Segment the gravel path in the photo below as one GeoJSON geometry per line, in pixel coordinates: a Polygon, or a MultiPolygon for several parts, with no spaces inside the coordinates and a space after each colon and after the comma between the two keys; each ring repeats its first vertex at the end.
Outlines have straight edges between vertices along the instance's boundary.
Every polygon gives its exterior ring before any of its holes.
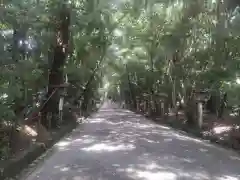
{"type": "Polygon", "coordinates": [[[116,105],[110,105],[106,103],[100,110],[100,111],[89,118],[70,135],[62,140],[53,147],[51,155],[46,158],[33,172],[25,176],[22,180],[209,180],[240,180],[240,157],[235,153],[210,144],[205,142],[182,134],[168,127],[157,125],[147,120],[142,116],[138,115],[126,110],[118,109],[116,105]]]}

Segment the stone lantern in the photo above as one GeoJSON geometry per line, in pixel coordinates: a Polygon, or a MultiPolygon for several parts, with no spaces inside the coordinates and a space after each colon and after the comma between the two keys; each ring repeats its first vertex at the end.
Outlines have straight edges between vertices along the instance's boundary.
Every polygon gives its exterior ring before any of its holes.
{"type": "Polygon", "coordinates": [[[196,91],[195,93],[196,97],[197,109],[197,117],[198,127],[201,128],[202,128],[203,122],[203,106],[204,102],[205,102],[209,99],[207,98],[208,92],[206,90],[202,90],[200,91],[196,91]]]}
{"type": "Polygon", "coordinates": [[[144,105],[143,110],[144,113],[147,112],[148,104],[147,94],[145,92],[143,95],[143,101],[144,105]]]}
{"type": "Polygon", "coordinates": [[[160,115],[163,117],[165,114],[165,104],[166,98],[169,96],[165,93],[159,93],[158,96],[159,101],[160,105],[160,115]]]}

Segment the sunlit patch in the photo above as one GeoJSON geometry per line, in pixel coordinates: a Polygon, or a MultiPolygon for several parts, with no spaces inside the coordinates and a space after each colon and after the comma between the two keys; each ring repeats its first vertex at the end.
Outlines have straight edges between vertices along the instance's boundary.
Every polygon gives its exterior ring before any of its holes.
{"type": "Polygon", "coordinates": [[[118,112],[114,114],[121,116],[125,115],[129,115],[129,112],[118,112]]]}
{"type": "Polygon", "coordinates": [[[230,113],[229,115],[233,117],[239,116],[238,115],[238,113],[230,113]]]}
{"type": "Polygon", "coordinates": [[[155,141],[145,138],[139,138],[143,140],[144,140],[149,143],[159,143],[159,141],[155,141]]]}
{"type": "Polygon", "coordinates": [[[68,167],[64,167],[60,169],[60,171],[65,172],[70,170],[70,168],[68,167]]]}
{"type": "Polygon", "coordinates": [[[191,159],[187,158],[185,158],[181,159],[185,162],[190,163],[192,163],[196,161],[196,160],[191,159]]]}
{"type": "Polygon", "coordinates": [[[130,144],[126,145],[119,145],[113,146],[105,144],[96,144],[87,148],[82,148],[82,150],[87,151],[106,151],[111,152],[116,151],[127,150],[131,150],[135,148],[134,146],[130,144]]]}
{"type": "Polygon", "coordinates": [[[174,134],[174,136],[180,139],[185,140],[189,140],[194,141],[199,143],[203,143],[201,140],[193,138],[183,135],[177,134],[178,133],[174,134]]]}
{"type": "Polygon", "coordinates": [[[83,139],[76,139],[71,142],[82,142],[83,139]]]}
{"type": "Polygon", "coordinates": [[[187,141],[191,141],[201,144],[205,145],[203,146],[213,147],[213,145],[208,143],[206,143],[206,141],[191,137],[184,135],[183,135],[176,133],[162,133],[163,135],[171,137],[175,137],[179,139],[180,140],[187,141]]]}
{"type": "Polygon", "coordinates": [[[78,117],[77,120],[78,123],[82,123],[84,119],[83,117],[78,117]]]}
{"type": "Polygon", "coordinates": [[[72,141],[72,145],[74,143],[78,143],[79,142],[85,144],[87,144],[92,143],[96,140],[92,138],[91,139],[87,139],[81,138],[83,139],[77,139],[72,141]]]}
{"type": "Polygon", "coordinates": [[[99,123],[105,121],[107,121],[103,118],[95,118],[87,120],[90,122],[88,123],[99,123]]]}
{"type": "Polygon", "coordinates": [[[209,180],[209,176],[206,172],[202,171],[203,172],[199,171],[201,172],[187,172],[189,173],[184,172],[180,172],[179,174],[181,178],[190,178],[196,180],[209,180]]]}
{"type": "Polygon", "coordinates": [[[24,131],[29,135],[33,136],[37,136],[37,132],[29,126],[25,125],[24,127],[24,131]]]}
{"type": "Polygon", "coordinates": [[[236,160],[240,161],[240,157],[234,156],[230,156],[230,159],[235,160],[236,160]]]}
{"type": "Polygon", "coordinates": [[[169,116],[176,116],[176,113],[174,112],[169,112],[169,116]]]}
{"type": "Polygon", "coordinates": [[[84,135],[80,138],[72,140],[71,144],[76,144],[74,143],[78,144],[80,143],[84,144],[93,143],[95,140],[96,139],[92,136],[86,135],[84,135]]]}
{"type": "Polygon", "coordinates": [[[107,124],[114,125],[120,125],[125,123],[123,122],[116,122],[106,121],[107,124]]]}
{"type": "Polygon", "coordinates": [[[67,146],[71,143],[66,141],[65,141],[61,141],[57,143],[56,142],[56,146],[61,147],[67,146]]]}
{"type": "Polygon", "coordinates": [[[149,171],[139,171],[135,169],[129,168],[125,170],[125,171],[129,173],[129,175],[135,178],[146,180],[175,180],[177,179],[177,175],[175,173],[169,172],[165,171],[167,172],[158,172],[154,173],[149,171]]]}
{"type": "Polygon", "coordinates": [[[213,127],[213,132],[216,134],[221,134],[221,133],[230,131],[232,128],[232,126],[219,126],[214,128],[213,127]]]}
{"type": "Polygon", "coordinates": [[[169,172],[163,172],[153,173],[145,171],[146,172],[139,172],[138,171],[137,176],[141,178],[145,178],[147,180],[157,180],[161,179],[168,180],[175,180],[177,179],[177,175],[173,173],[169,172]]]}
{"type": "Polygon", "coordinates": [[[60,152],[65,151],[71,150],[69,148],[63,147],[59,147],[58,149],[60,152]]]}
{"type": "Polygon", "coordinates": [[[148,124],[150,125],[142,124],[136,124],[135,126],[138,128],[142,129],[153,128],[153,125],[148,124]]]}
{"type": "Polygon", "coordinates": [[[170,130],[172,128],[165,126],[159,125],[155,125],[155,127],[158,127],[159,129],[159,127],[163,129],[170,130]]]}
{"type": "Polygon", "coordinates": [[[217,178],[217,180],[239,180],[239,178],[231,176],[225,176],[217,178]]]}
{"type": "Polygon", "coordinates": [[[159,165],[156,164],[156,163],[152,163],[148,165],[146,165],[146,169],[148,170],[152,170],[160,168],[159,165]]]}

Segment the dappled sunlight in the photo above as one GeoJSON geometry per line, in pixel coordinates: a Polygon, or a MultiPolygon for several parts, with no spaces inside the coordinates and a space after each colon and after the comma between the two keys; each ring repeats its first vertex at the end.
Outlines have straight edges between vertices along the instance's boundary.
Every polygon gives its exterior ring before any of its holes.
{"type": "Polygon", "coordinates": [[[68,167],[64,167],[60,169],[60,171],[65,172],[70,170],[70,168],[68,167]]]}
{"type": "Polygon", "coordinates": [[[220,134],[226,132],[231,131],[233,127],[231,126],[217,126],[219,127],[215,127],[214,126],[213,131],[215,134],[220,134]]]}
{"type": "Polygon", "coordinates": [[[130,112],[124,111],[126,112],[116,112],[115,115],[119,116],[123,116],[128,114],[130,112]]]}
{"type": "Polygon", "coordinates": [[[155,127],[151,124],[142,124],[138,123],[140,124],[135,124],[134,128],[135,127],[141,129],[153,128],[155,127]]]}
{"type": "Polygon", "coordinates": [[[240,176],[239,177],[227,176],[222,176],[224,177],[220,177],[215,180],[239,180],[240,176]]]}
{"type": "MultiPolygon", "coordinates": [[[[144,130],[141,134],[141,135],[136,135],[136,133],[129,133],[129,135],[125,134],[122,136],[129,137],[132,135],[134,137],[139,137],[139,138],[143,135],[144,136],[146,135],[151,136],[155,134],[155,136],[158,135],[163,135],[164,132],[165,134],[165,135],[169,137],[169,136],[185,141],[193,141],[197,143],[201,143],[207,146],[209,146],[210,145],[201,140],[177,133],[171,133],[171,128],[164,126],[158,125],[151,123],[147,120],[143,121],[142,120],[141,116],[136,117],[137,115],[133,113],[129,114],[131,115],[120,115],[119,114],[119,112],[115,112],[115,113],[112,114],[111,113],[110,118],[108,117],[104,123],[115,126],[117,126],[115,129],[113,126],[113,129],[123,130],[126,128],[135,128],[138,132],[142,130],[144,130]],[[119,115],[117,122],[117,119],[110,120],[113,115],[114,114],[114,116],[119,115]],[[123,120],[119,121],[119,118],[120,120],[122,116],[126,117],[123,120]]],[[[150,139],[146,140],[149,142],[160,142],[158,141],[154,141],[150,139]]],[[[172,141],[168,139],[168,140],[165,139],[165,141],[166,141],[172,141]]],[[[104,111],[103,115],[105,113],[104,111]]]]}
{"type": "Polygon", "coordinates": [[[61,141],[55,144],[57,145],[55,146],[60,147],[64,147],[70,145],[71,142],[65,141],[61,141]]]}
{"type": "Polygon", "coordinates": [[[171,172],[164,171],[162,172],[155,172],[155,173],[147,171],[138,171],[134,169],[127,169],[127,172],[131,174],[131,177],[133,177],[137,179],[148,180],[161,180],[159,179],[168,180],[177,180],[177,175],[171,172]]]}
{"type": "Polygon", "coordinates": [[[190,171],[186,172],[185,170],[172,167],[164,166],[164,164],[161,168],[159,165],[155,164],[150,164],[145,166],[145,168],[144,169],[142,165],[139,165],[141,166],[135,165],[136,167],[138,166],[138,168],[131,167],[125,169],[121,168],[118,168],[117,171],[123,173],[123,172],[133,179],[140,180],[161,180],[159,179],[168,180],[176,180],[180,179],[193,180],[209,180],[207,179],[216,180],[235,180],[239,179],[237,177],[224,175],[225,176],[217,176],[219,175],[214,176],[208,175],[210,174],[205,171],[201,170],[197,171],[190,171]]]}
{"type": "Polygon", "coordinates": [[[231,156],[229,157],[233,160],[237,160],[240,161],[240,157],[235,156],[231,156]]]}
{"type": "Polygon", "coordinates": [[[80,147],[85,146],[89,144],[95,143],[96,142],[96,138],[94,136],[84,135],[80,138],[72,138],[74,137],[69,138],[65,138],[65,140],[63,140],[55,144],[55,146],[60,152],[67,151],[72,149],[72,147],[80,147]]]}
{"type": "MultiPolygon", "coordinates": [[[[134,113],[128,110],[122,109],[107,109],[101,108],[99,111],[101,114],[96,115],[95,117],[97,117],[101,116],[114,114],[116,116],[121,116],[133,114],[134,113]]],[[[136,115],[139,117],[140,117],[140,115],[136,115]]]]}
{"type": "Polygon", "coordinates": [[[84,148],[81,149],[84,151],[91,151],[98,152],[105,151],[109,152],[118,151],[129,151],[134,149],[136,147],[131,144],[115,145],[116,146],[104,144],[96,144],[91,146],[90,147],[84,148]]]}
{"type": "Polygon", "coordinates": [[[69,149],[71,148],[64,147],[58,147],[59,152],[63,152],[71,150],[69,149]]]}
{"type": "Polygon", "coordinates": [[[106,121],[105,123],[112,125],[121,125],[126,123],[124,122],[116,122],[106,121]]]}
{"type": "Polygon", "coordinates": [[[230,113],[229,116],[232,117],[237,117],[238,115],[238,113],[230,113]]]}
{"type": "MultiPolygon", "coordinates": [[[[140,138],[138,139],[143,140],[149,143],[160,143],[160,141],[155,141],[145,138],[140,138]]],[[[164,138],[164,140],[165,140],[165,139],[164,138]]]]}
{"type": "Polygon", "coordinates": [[[157,164],[154,162],[153,162],[149,164],[144,165],[146,166],[144,167],[148,170],[162,169],[161,168],[158,164],[157,164]]]}
{"type": "Polygon", "coordinates": [[[27,125],[24,125],[23,131],[27,134],[31,136],[36,137],[37,135],[37,131],[31,127],[27,125]]]}
{"type": "Polygon", "coordinates": [[[73,144],[78,142],[84,144],[89,144],[95,142],[95,139],[77,139],[72,141],[73,144]]]}
{"type": "Polygon", "coordinates": [[[78,117],[76,121],[78,123],[82,123],[84,119],[82,118],[84,117],[78,117]]]}
{"type": "Polygon", "coordinates": [[[206,141],[192,137],[191,137],[186,134],[186,135],[178,133],[179,132],[173,132],[175,133],[171,132],[164,132],[159,134],[163,135],[167,137],[176,138],[179,140],[184,141],[192,141],[196,143],[201,144],[205,146],[212,147],[213,145],[206,142],[206,141]]]}
{"type": "Polygon", "coordinates": [[[180,179],[193,180],[201,180],[208,179],[210,178],[208,174],[206,172],[202,171],[197,171],[199,172],[193,171],[185,172],[182,170],[172,168],[172,169],[161,167],[163,168],[159,168],[157,171],[149,169],[147,170],[146,168],[146,170],[139,168],[133,168],[119,169],[120,172],[124,172],[128,174],[131,178],[138,180],[162,180],[160,179],[167,180],[176,180],[180,179]]]}
{"type": "Polygon", "coordinates": [[[202,140],[190,137],[186,135],[182,135],[177,133],[172,136],[174,136],[180,139],[184,140],[188,140],[193,141],[199,143],[204,143],[202,140]]]}
{"type": "Polygon", "coordinates": [[[89,118],[88,123],[100,123],[106,121],[106,119],[102,118],[92,118],[94,119],[90,119],[89,118]]]}
{"type": "Polygon", "coordinates": [[[76,130],[68,137],[56,144],[56,146],[60,152],[51,157],[55,160],[55,163],[48,163],[44,169],[44,171],[59,177],[60,180],[63,177],[67,179],[110,179],[133,180],[176,180],[180,179],[193,180],[202,180],[206,179],[217,180],[227,179],[232,180],[239,179],[239,157],[233,153],[228,158],[227,153],[228,152],[199,139],[187,136],[187,134],[176,131],[168,127],[154,124],[142,116],[138,117],[133,113],[122,115],[118,114],[120,110],[107,111],[97,114],[88,119],[88,123],[76,130]],[[212,162],[214,165],[210,165],[212,162]]]}
{"type": "Polygon", "coordinates": [[[167,130],[171,130],[171,128],[166,126],[158,125],[156,123],[155,127],[158,128],[159,128],[167,130]]]}

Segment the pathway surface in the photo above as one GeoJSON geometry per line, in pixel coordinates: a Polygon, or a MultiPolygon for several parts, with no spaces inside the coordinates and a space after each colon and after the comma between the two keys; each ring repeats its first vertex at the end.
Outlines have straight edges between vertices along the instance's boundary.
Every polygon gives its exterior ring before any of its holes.
{"type": "Polygon", "coordinates": [[[192,138],[177,132],[168,127],[157,125],[141,116],[129,111],[120,109],[105,104],[102,109],[77,128],[70,136],[62,140],[53,147],[53,153],[31,173],[23,180],[208,180],[240,180],[240,157],[232,151],[228,151],[197,139],[192,138]]]}

